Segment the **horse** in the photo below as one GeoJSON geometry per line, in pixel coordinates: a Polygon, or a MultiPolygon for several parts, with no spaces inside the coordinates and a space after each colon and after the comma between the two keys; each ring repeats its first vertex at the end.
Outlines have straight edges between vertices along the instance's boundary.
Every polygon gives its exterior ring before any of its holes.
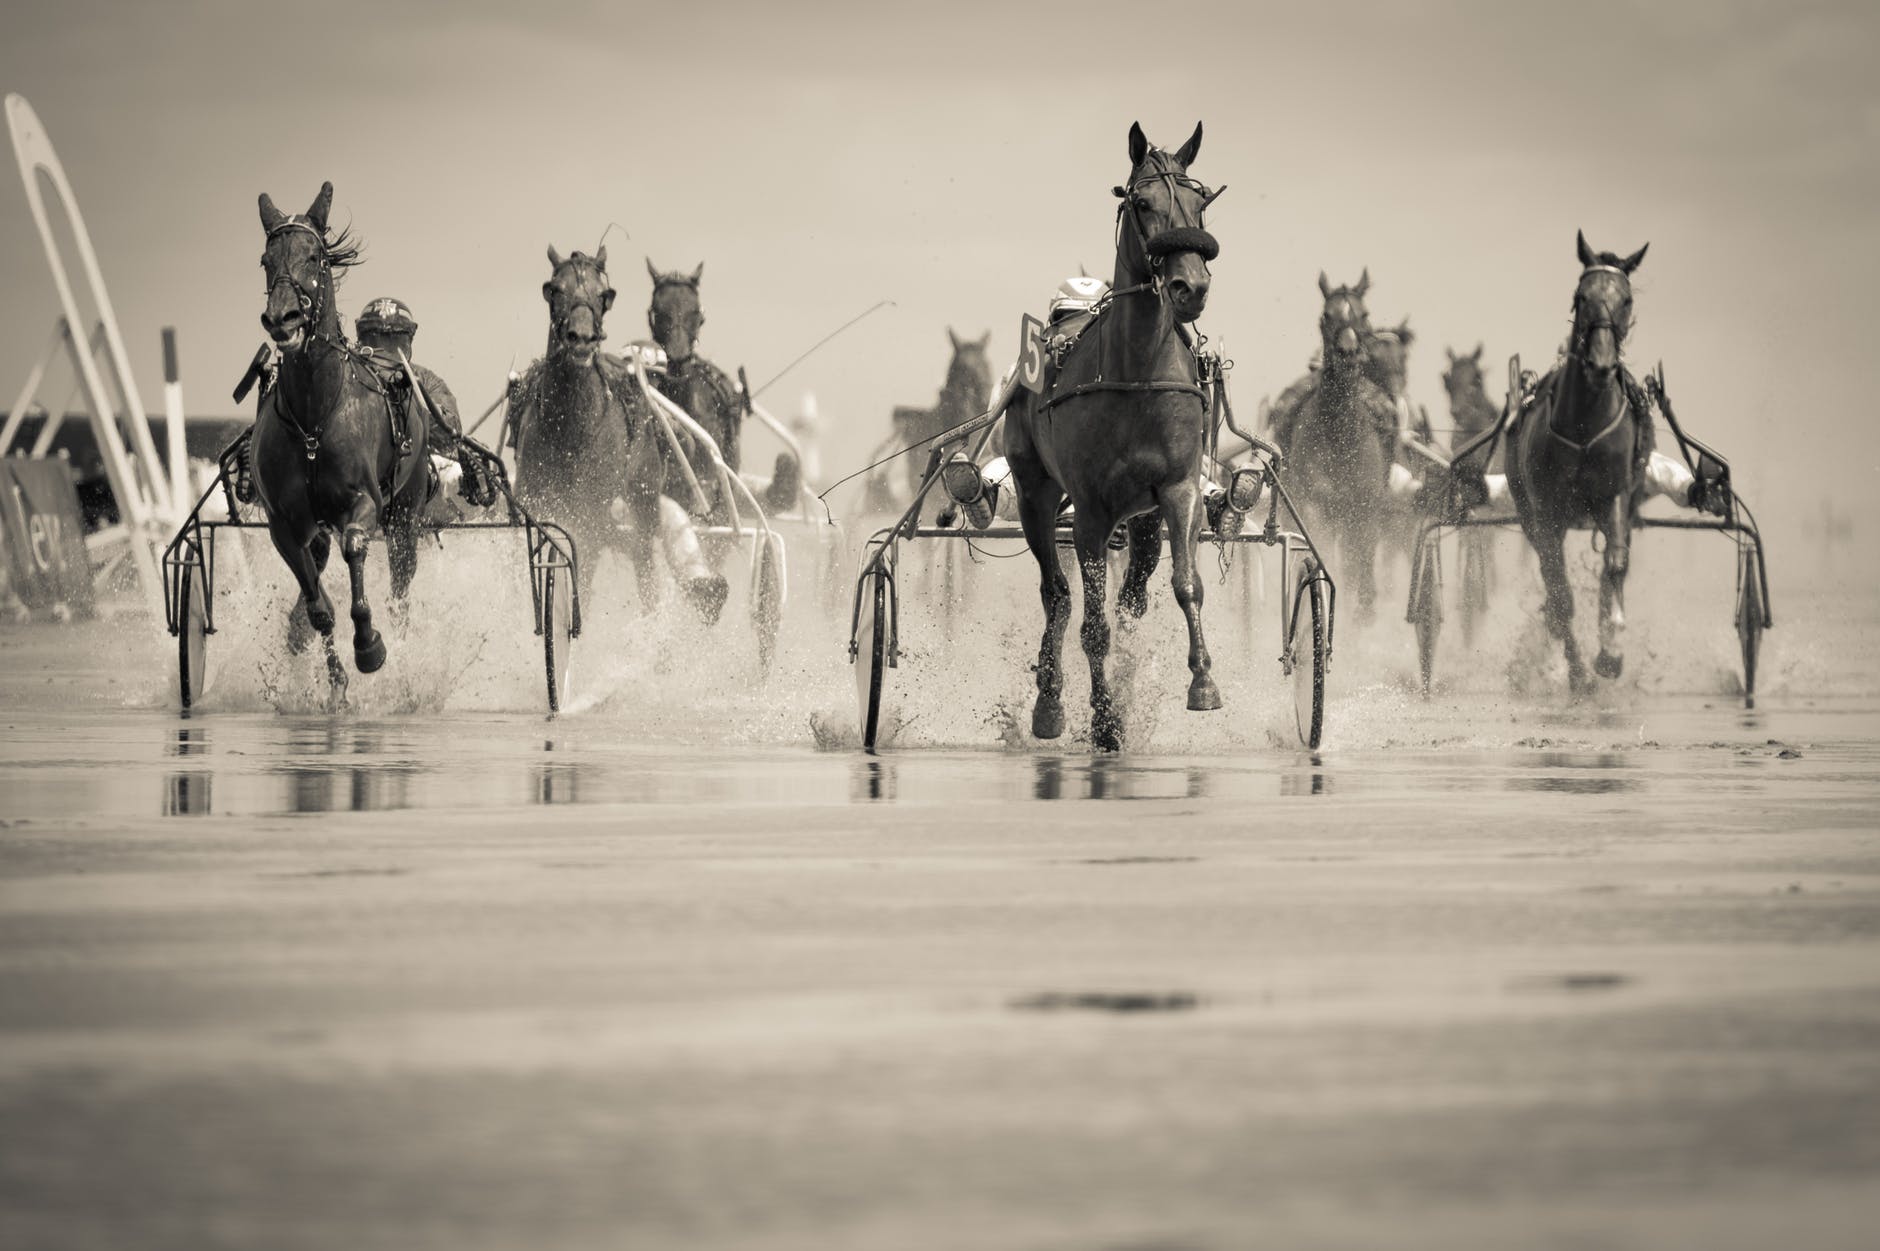
{"type": "Polygon", "coordinates": [[[1189,631],[1189,710],[1208,711],[1222,706],[1201,626],[1202,588],[1194,558],[1201,521],[1200,481],[1209,410],[1200,364],[1186,329],[1205,309],[1218,242],[1203,226],[1203,210],[1219,195],[1188,175],[1202,142],[1202,126],[1174,153],[1151,145],[1137,123],[1128,135],[1129,176],[1117,194],[1117,247],[1111,291],[1089,327],[1052,370],[1044,393],[1021,390],[1005,413],[1005,448],[1027,544],[1040,568],[1045,625],[1038,658],[1032,732],[1037,739],[1057,739],[1063,730],[1061,651],[1071,600],[1055,542],[1060,506],[1067,494],[1074,508],[1073,536],[1084,586],[1081,640],[1091,672],[1092,743],[1099,751],[1121,750],[1125,729],[1104,673],[1111,637],[1106,601],[1107,547],[1117,524],[1126,522],[1130,557],[1118,597],[1118,611],[1133,619],[1147,612],[1147,581],[1159,561],[1162,528],[1170,539],[1173,591],[1189,631]]]}
{"type": "MultiPolygon", "coordinates": [[[[952,351],[946,377],[934,408],[895,406],[892,419],[895,435],[903,447],[918,448],[950,428],[985,412],[990,403],[992,373],[987,354],[991,336],[990,330],[976,340],[963,339],[950,327],[946,328],[952,351]]],[[[923,455],[911,454],[905,457],[909,494],[919,491],[928,462],[923,455]]]]}
{"type": "Polygon", "coordinates": [[[1294,416],[1287,453],[1297,477],[1300,502],[1338,544],[1341,564],[1348,568],[1356,588],[1361,622],[1373,617],[1376,592],[1374,565],[1381,524],[1388,506],[1388,472],[1391,462],[1384,440],[1396,427],[1396,408],[1390,396],[1367,375],[1367,356],[1373,335],[1363,298],[1369,284],[1367,268],[1356,285],[1332,287],[1323,272],[1318,279],[1324,302],[1320,323],[1323,360],[1314,386],[1302,400],[1294,416]]]}
{"type": "Polygon", "coordinates": [[[416,570],[418,517],[430,493],[425,420],[395,399],[392,387],[345,338],[335,299],[335,273],[358,264],[362,245],[346,231],[328,228],[334,187],[327,181],[305,214],[285,215],[264,192],[257,202],[266,240],[261,262],[268,283],[262,323],[280,354],[278,378],[260,401],[249,448],[255,483],[272,542],[300,585],[300,597],[290,628],[290,646],[297,650],[306,643],[299,616],[325,640],[329,673],[338,688],[345,678],[333,649],[334,609],[320,583],[335,532],[350,573],[355,668],[364,675],[380,670],[388,655],[365,595],[365,566],[370,534],[380,530],[387,538],[393,600],[403,602],[416,570]]]}
{"type": "Polygon", "coordinates": [[[586,559],[579,562],[580,596],[586,602],[593,579],[594,557],[604,547],[624,547],[632,560],[642,601],[650,608],[659,602],[661,586],[653,557],[654,540],[660,529],[660,503],[666,465],[649,417],[623,362],[600,351],[606,314],[616,297],[606,272],[606,247],[591,256],[577,250],[564,259],[551,244],[546,252],[553,271],[541,290],[550,310],[546,354],[532,366],[517,387],[514,420],[516,435],[516,493],[525,505],[565,527],[586,559]],[[624,540],[612,517],[615,499],[624,499],[627,525],[624,540]]]}
{"type": "Polygon", "coordinates": [[[741,430],[745,414],[742,397],[729,376],[697,353],[697,337],[705,321],[699,298],[703,262],[690,273],[659,271],[649,259],[646,263],[653,285],[648,311],[649,330],[668,358],[665,379],[654,379],[662,393],[687,410],[716,441],[726,466],[736,473],[741,467],[741,430]]]}
{"type": "Polygon", "coordinates": [[[1572,630],[1573,602],[1563,550],[1565,531],[1582,526],[1598,529],[1605,538],[1600,584],[1600,649],[1593,668],[1600,677],[1617,678],[1622,671],[1623,596],[1631,528],[1646,491],[1642,468],[1651,451],[1652,435],[1649,400],[1622,363],[1622,350],[1633,319],[1631,280],[1649,245],[1626,257],[1590,248],[1581,232],[1575,238],[1581,270],[1573,297],[1573,325],[1564,361],[1541,380],[1511,435],[1507,467],[1509,488],[1522,529],[1535,552],[1546,589],[1544,614],[1549,634],[1562,642],[1574,696],[1586,695],[1592,688],[1572,630]]]}
{"type": "MultiPolygon", "coordinates": [[[[1481,363],[1484,346],[1479,342],[1473,352],[1460,356],[1452,349],[1446,349],[1449,364],[1441,378],[1449,398],[1451,421],[1450,443],[1452,451],[1485,432],[1496,423],[1500,410],[1488,398],[1481,363]]],[[[1498,470],[1500,466],[1498,460],[1485,467],[1489,471],[1498,470]]]]}

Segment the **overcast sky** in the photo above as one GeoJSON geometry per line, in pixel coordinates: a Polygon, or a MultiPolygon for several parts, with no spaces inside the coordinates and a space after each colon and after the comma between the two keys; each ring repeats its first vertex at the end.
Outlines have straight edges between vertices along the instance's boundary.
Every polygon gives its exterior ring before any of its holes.
{"type": "MultiPolygon", "coordinates": [[[[1626,253],[1649,240],[1629,360],[1665,363],[1681,417],[1737,460],[1742,478],[1795,514],[1819,483],[1867,517],[1879,507],[1872,303],[1880,266],[1874,207],[1880,188],[1880,5],[1723,3],[1076,4],[408,4],[29,1],[8,6],[0,86],[30,99],[59,150],[97,245],[146,400],[159,396],[159,326],[178,326],[189,411],[228,413],[228,391],[261,337],[259,191],[297,212],[331,179],[337,216],[368,239],[368,259],[340,292],[348,322],[369,297],[404,297],[422,322],[417,349],[473,410],[495,397],[512,356],[526,362],[545,342],[545,246],[590,250],[610,221],[609,260],[621,296],[607,327],[614,342],[644,335],[645,254],[667,269],[705,262],[705,353],[762,381],[830,328],[882,298],[896,301],[810,360],[764,398],[781,412],[813,389],[830,424],[825,466],[858,464],[896,403],[931,403],[948,360],[946,329],[994,333],[995,357],[1009,357],[1018,325],[1078,263],[1109,273],[1112,211],[1132,119],[1169,147],[1206,121],[1198,177],[1232,187],[1210,214],[1223,246],[1204,330],[1228,347],[1242,407],[1291,380],[1316,344],[1319,269],[1344,282],[1370,267],[1374,321],[1412,320],[1412,391],[1441,414],[1443,346],[1486,342],[1497,380],[1508,353],[1547,363],[1565,332],[1578,226],[1596,246],[1626,253]]],[[[0,187],[0,405],[10,401],[58,310],[21,190],[0,187]]]]}

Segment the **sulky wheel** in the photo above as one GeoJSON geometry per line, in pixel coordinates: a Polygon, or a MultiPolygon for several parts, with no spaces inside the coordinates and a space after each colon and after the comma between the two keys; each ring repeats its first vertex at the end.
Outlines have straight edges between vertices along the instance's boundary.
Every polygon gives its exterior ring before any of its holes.
{"type": "Polygon", "coordinates": [[[1761,637],[1767,620],[1767,606],[1764,599],[1760,553],[1754,544],[1746,543],[1740,549],[1736,620],[1736,626],[1741,648],[1745,708],[1755,708],[1755,684],[1761,637]]]}
{"type": "Polygon", "coordinates": [[[1412,578],[1410,599],[1406,616],[1415,629],[1417,638],[1422,692],[1427,700],[1431,690],[1436,647],[1443,619],[1441,562],[1438,544],[1432,538],[1418,543],[1412,578]]]}
{"type": "Polygon", "coordinates": [[[760,671],[767,676],[774,663],[777,642],[783,611],[783,588],[782,575],[774,543],[762,542],[758,549],[758,569],[755,601],[752,615],[757,637],[760,671]]]}
{"type": "Polygon", "coordinates": [[[1477,630],[1487,611],[1493,536],[1489,529],[1464,530],[1460,544],[1462,625],[1465,644],[1473,644],[1477,630]]]}
{"type": "Polygon", "coordinates": [[[208,677],[206,653],[207,619],[206,588],[203,582],[203,566],[193,562],[182,565],[178,585],[177,619],[179,690],[181,707],[187,710],[197,705],[206,690],[208,677]]]}
{"type": "Polygon", "coordinates": [[[571,645],[573,634],[573,599],[572,570],[564,566],[552,565],[542,571],[542,630],[549,709],[551,716],[565,708],[570,687],[571,645]]]}
{"type": "Polygon", "coordinates": [[[1294,630],[1292,640],[1294,695],[1296,722],[1302,745],[1314,751],[1320,746],[1323,728],[1326,679],[1329,660],[1329,627],[1326,583],[1316,559],[1307,555],[1300,563],[1294,610],[1294,630]]]}
{"type": "Polygon", "coordinates": [[[878,569],[865,575],[860,586],[860,611],[858,615],[856,638],[857,649],[853,659],[863,748],[872,754],[875,750],[880,721],[890,633],[888,588],[886,580],[878,569]]]}

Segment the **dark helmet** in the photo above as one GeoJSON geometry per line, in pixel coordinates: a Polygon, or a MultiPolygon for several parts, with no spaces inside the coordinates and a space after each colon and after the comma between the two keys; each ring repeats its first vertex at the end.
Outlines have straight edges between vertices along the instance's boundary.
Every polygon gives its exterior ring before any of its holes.
{"type": "Polygon", "coordinates": [[[408,306],[399,300],[387,297],[369,301],[356,320],[355,327],[356,333],[361,336],[371,333],[409,335],[415,333],[418,326],[408,306]]]}

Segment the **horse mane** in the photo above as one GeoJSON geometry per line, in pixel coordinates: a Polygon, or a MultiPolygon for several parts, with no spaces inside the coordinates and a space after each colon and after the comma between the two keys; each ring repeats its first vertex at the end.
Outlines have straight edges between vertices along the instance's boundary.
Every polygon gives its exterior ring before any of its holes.
{"type": "Polygon", "coordinates": [[[348,225],[335,233],[330,228],[320,232],[326,262],[329,267],[335,270],[351,268],[361,263],[364,259],[365,241],[348,225]]]}

